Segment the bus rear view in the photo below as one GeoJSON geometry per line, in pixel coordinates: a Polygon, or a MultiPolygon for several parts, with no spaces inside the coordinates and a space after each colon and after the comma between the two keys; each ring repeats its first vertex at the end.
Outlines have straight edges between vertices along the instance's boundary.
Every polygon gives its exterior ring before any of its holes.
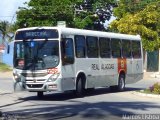
{"type": "Polygon", "coordinates": [[[60,65],[59,38],[59,34],[57,29],[47,29],[35,28],[31,29],[21,29],[16,32],[14,44],[14,53],[13,62],[14,68],[13,72],[14,80],[14,88],[16,89],[17,85],[20,84],[22,88],[27,90],[29,91],[33,91],[38,93],[37,96],[42,96],[44,91],[54,91],[52,90],[59,91],[59,88],[60,89],[57,82],[60,82],[56,79],[59,79],[60,75],[60,69],[59,71],[60,65]]]}

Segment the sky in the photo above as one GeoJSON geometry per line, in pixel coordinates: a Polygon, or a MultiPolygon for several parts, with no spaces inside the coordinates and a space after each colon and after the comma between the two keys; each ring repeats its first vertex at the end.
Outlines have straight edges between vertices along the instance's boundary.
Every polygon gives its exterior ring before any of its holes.
{"type": "Polygon", "coordinates": [[[5,21],[3,20],[7,21],[11,23],[15,22],[16,18],[16,12],[18,9],[18,7],[22,7],[25,5],[22,3],[30,1],[28,0],[1,0],[0,3],[0,21],[5,21]]]}

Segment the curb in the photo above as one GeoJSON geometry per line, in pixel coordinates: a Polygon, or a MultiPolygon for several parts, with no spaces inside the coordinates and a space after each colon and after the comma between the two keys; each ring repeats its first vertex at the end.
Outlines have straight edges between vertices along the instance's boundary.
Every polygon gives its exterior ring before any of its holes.
{"type": "Polygon", "coordinates": [[[7,95],[7,94],[11,94],[14,93],[9,91],[1,92],[0,90],[0,96],[7,95]]]}
{"type": "MultiPolygon", "coordinates": [[[[11,94],[15,91],[4,90],[0,89],[0,96],[8,94],[11,94]]],[[[1,120],[1,119],[0,118],[0,120],[1,120]]]]}
{"type": "Polygon", "coordinates": [[[134,91],[133,93],[132,91],[132,94],[141,96],[145,97],[156,98],[160,98],[160,95],[152,94],[143,93],[134,91]]]}

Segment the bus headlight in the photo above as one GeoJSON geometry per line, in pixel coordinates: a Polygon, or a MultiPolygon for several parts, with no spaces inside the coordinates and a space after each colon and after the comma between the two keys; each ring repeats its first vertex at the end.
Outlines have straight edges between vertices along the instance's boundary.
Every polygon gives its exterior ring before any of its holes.
{"type": "Polygon", "coordinates": [[[13,75],[14,79],[16,82],[20,82],[21,80],[20,75],[19,75],[15,73],[13,75]]]}
{"type": "Polygon", "coordinates": [[[59,76],[59,74],[53,74],[55,75],[51,75],[47,81],[48,82],[52,82],[56,81],[59,76]]]}

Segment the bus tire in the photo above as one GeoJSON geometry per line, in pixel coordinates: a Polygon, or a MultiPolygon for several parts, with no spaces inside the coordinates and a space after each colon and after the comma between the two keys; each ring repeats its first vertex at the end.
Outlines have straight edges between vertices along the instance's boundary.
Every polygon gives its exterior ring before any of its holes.
{"type": "Polygon", "coordinates": [[[118,92],[124,91],[125,87],[125,75],[124,74],[120,74],[119,77],[118,81],[118,85],[110,86],[110,90],[113,91],[120,91],[118,92]]]}
{"type": "Polygon", "coordinates": [[[40,98],[42,98],[44,95],[42,91],[38,91],[37,93],[37,97],[40,98]]]}
{"type": "Polygon", "coordinates": [[[82,97],[84,94],[84,89],[82,79],[83,81],[82,77],[78,77],[76,84],[76,89],[75,93],[77,97],[82,97]]]}
{"type": "Polygon", "coordinates": [[[119,76],[118,87],[118,91],[124,91],[125,87],[125,75],[124,74],[120,74],[119,76]]]}

